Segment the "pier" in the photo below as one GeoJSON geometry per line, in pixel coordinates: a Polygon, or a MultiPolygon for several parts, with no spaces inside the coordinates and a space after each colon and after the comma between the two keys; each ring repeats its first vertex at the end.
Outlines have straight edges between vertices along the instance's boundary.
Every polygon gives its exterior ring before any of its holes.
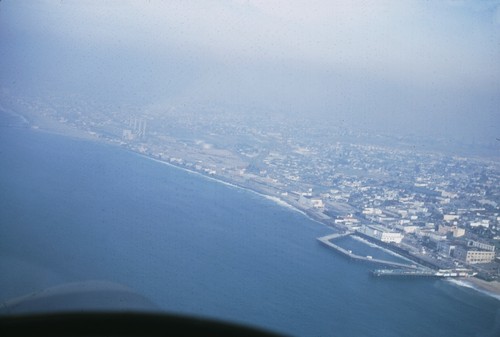
{"type": "Polygon", "coordinates": [[[477,274],[467,269],[459,269],[439,270],[437,271],[429,269],[418,269],[414,270],[404,269],[379,269],[371,272],[375,276],[387,276],[420,277],[438,277],[442,278],[455,277],[469,277],[474,276],[477,274]]]}
{"type": "Polygon", "coordinates": [[[373,270],[372,273],[375,276],[395,276],[418,277],[445,277],[443,276],[437,275],[437,272],[432,270],[419,270],[421,269],[415,270],[393,269],[379,269],[377,270],[373,270]]]}
{"type": "Polygon", "coordinates": [[[318,238],[317,240],[345,256],[351,259],[379,264],[399,268],[405,268],[413,270],[419,268],[415,265],[412,265],[401,263],[385,260],[372,258],[372,257],[356,255],[349,250],[347,250],[333,243],[332,240],[333,240],[353,234],[352,232],[347,232],[345,233],[337,233],[318,238]]]}

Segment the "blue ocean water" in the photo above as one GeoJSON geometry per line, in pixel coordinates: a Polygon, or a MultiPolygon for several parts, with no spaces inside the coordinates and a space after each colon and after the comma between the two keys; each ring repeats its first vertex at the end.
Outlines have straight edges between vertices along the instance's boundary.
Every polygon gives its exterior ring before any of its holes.
{"type": "MultiPolygon", "coordinates": [[[[468,288],[460,287],[443,280],[405,279],[378,279],[367,273],[373,266],[349,261],[318,243],[316,238],[330,233],[330,229],[307,218],[301,214],[280,206],[254,193],[225,185],[148,159],[120,148],[100,143],[73,139],[23,128],[12,128],[0,122],[0,301],[68,282],[91,280],[106,280],[123,284],[146,296],[164,310],[246,323],[298,336],[498,336],[500,332],[500,301],[468,288]]],[[[351,248],[367,249],[361,242],[348,242],[351,248]]]]}

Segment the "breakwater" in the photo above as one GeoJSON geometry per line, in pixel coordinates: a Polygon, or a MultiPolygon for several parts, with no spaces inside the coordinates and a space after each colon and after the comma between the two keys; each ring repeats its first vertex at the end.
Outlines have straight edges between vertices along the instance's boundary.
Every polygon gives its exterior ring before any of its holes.
{"type": "Polygon", "coordinates": [[[318,238],[317,240],[323,244],[333,249],[344,256],[357,261],[369,262],[392,267],[403,268],[415,269],[419,268],[415,265],[401,263],[380,259],[373,258],[370,256],[363,256],[355,254],[351,251],[343,248],[339,246],[332,242],[334,240],[351,235],[353,235],[353,232],[347,232],[345,233],[338,233],[332,234],[318,238]]]}

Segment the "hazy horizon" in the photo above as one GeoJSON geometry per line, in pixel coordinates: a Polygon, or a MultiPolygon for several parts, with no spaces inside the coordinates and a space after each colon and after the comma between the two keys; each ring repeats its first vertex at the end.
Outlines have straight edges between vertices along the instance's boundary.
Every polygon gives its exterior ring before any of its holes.
{"type": "Polygon", "coordinates": [[[180,1],[116,2],[83,1],[79,2],[48,1],[32,2],[3,1],[0,5],[0,38],[2,42],[0,65],[0,85],[13,93],[45,95],[49,93],[60,95],[78,94],[117,105],[122,101],[139,105],[209,104],[222,108],[238,105],[240,113],[250,106],[265,115],[276,110],[290,118],[300,116],[337,125],[341,123],[370,130],[476,141],[494,142],[499,136],[500,111],[500,1],[386,1],[368,2],[332,1],[227,1],[184,2],[180,1]]]}

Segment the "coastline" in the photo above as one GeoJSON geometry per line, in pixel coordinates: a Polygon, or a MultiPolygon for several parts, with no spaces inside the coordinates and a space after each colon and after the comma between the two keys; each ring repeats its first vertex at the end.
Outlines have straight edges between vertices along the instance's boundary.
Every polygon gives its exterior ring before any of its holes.
{"type": "Polygon", "coordinates": [[[133,153],[142,157],[168,166],[174,168],[184,171],[227,186],[247,191],[264,198],[280,206],[301,214],[311,220],[317,223],[332,229],[335,229],[330,226],[326,224],[321,222],[310,215],[305,211],[298,208],[292,205],[279,197],[267,195],[261,192],[248,187],[232,183],[222,179],[214,177],[209,176],[201,172],[189,169],[185,167],[175,165],[166,161],[138,152],[131,150],[129,151],[133,153]]]}
{"type": "MultiPolygon", "coordinates": [[[[7,109],[0,104],[0,110],[10,115],[20,118],[26,128],[36,131],[59,135],[75,139],[80,139],[98,142],[110,145],[119,146],[119,144],[108,140],[99,138],[97,135],[92,134],[87,131],[81,130],[61,122],[42,117],[29,116],[7,109]]],[[[268,195],[249,187],[233,183],[220,178],[209,176],[207,174],[181,166],[179,166],[144,153],[136,151],[129,148],[125,149],[146,159],[152,160],[165,165],[188,172],[227,186],[248,191],[273,202],[280,206],[299,213],[305,216],[309,219],[317,223],[332,229],[332,227],[315,218],[304,210],[297,207],[276,196],[268,195]]]]}
{"type": "Polygon", "coordinates": [[[11,110],[6,108],[0,103],[0,111],[2,111],[7,114],[14,117],[21,119],[22,123],[23,124],[27,126],[31,125],[27,118],[23,115],[15,112],[11,110]]]}
{"type": "MultiPolygon", "coordinates": [[[[23,126],[34,131],[58,135],[71,138],[96,142],[120,147],[119,143],[100,138],[99,136],[88,131],[81,130],[61,122],[42,117],[31,119],[32,115],[28,116],[12,111],[6,109],[0,105],[0,110],[6,113],[21,119],[23,126]],[[36,124],[33,123],[36,119],[36,124]]],[[[316,218],[305,210],[299,208],[278,197],[265,194],[263,192],[244,186],[230,182],[220,178],[209,176],[201,172],[173,164],[169,162],[159,159],[147,154],[136,151],[127,147],[126,149],[132,153],[147,159],[155,161],[173,168],[179,169],[191,174],[195,174],[206,179],[231,187],[247,191],[266,199],[280,206],[299,213],[311,220],[332,230],[337,231],[340,230],[316,218]]],[[[478,292],[494,298],[500,300],[500,281],[485,281],[471,276],[470,278],[446,279],[449,283],[454,285],[473,289],[478,292]]],[[[406,260],[410,260],[382,247],[373,244],[376,247],[406,260]]],[[[360,238],[356,238],[361,242],[370,245],[371,243],[360,238]]]]}
{"type": "Polygon", "coordinates": [[[488,296],[496,299],[500,301],[500,281],[490,281],[490,282],[479,279],[475,277],[469,277],[471,278],[448,279],[447,281],[452,284],[457,286],[469,288],[488,296]]]}
{"type": "Polygon", "coordinates": [[[19,125],[12,125],[12,127],[21,127],[45,133],[60,135],[74,139],[82,139],[94,141],[102,141],[97,136],[87,131],[81,130],[69,125],[47,118],[24,114],[19,113],[6,108],[0,104],[0,110],[6,114],[20,119],[19,125]]]}

